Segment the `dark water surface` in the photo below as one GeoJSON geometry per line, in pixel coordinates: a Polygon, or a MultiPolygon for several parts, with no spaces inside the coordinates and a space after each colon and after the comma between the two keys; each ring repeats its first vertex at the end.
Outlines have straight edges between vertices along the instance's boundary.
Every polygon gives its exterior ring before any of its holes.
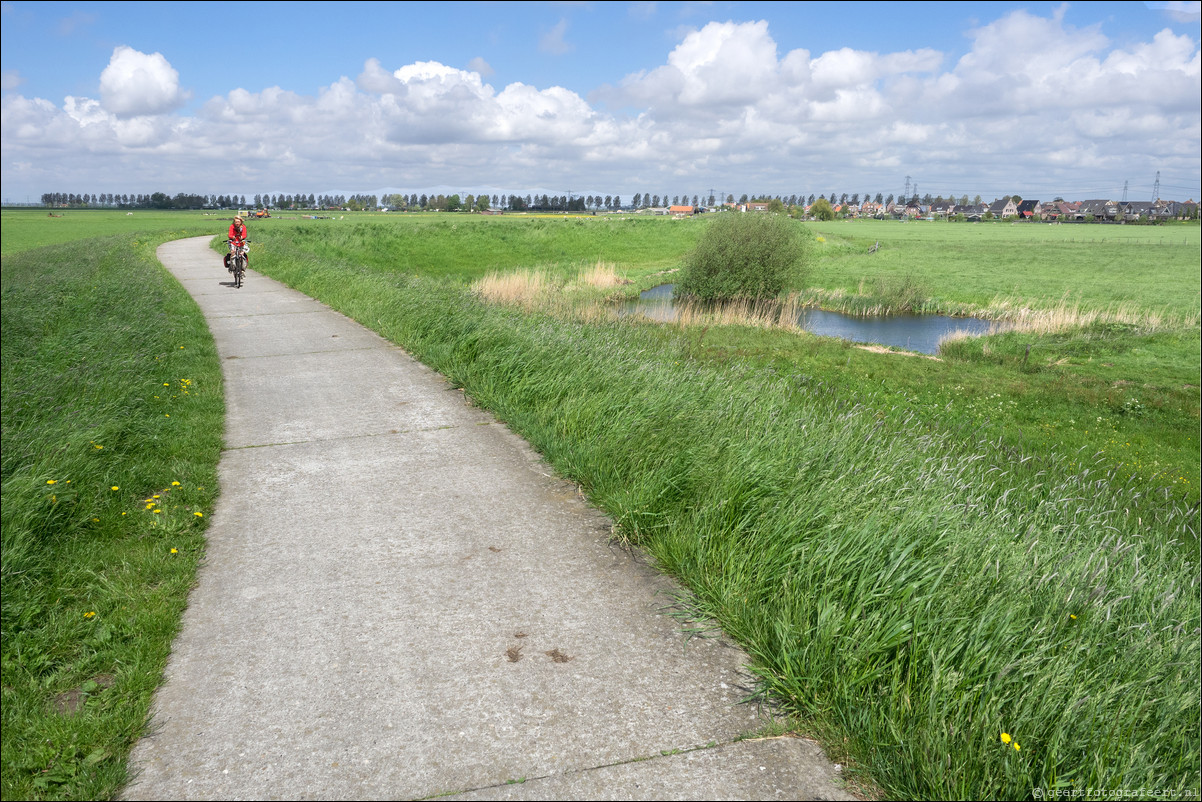
{"type": "MultiPolygon", "coordinates": [[[[808,308],[799,314],[798,323],[805,330],[817,335],[842,338],[853,342],[881,344],[926,354],[936,354],[940,338],[959,329],[975,335],[986,334],[995,323],[977,318],[934,315],[899,315],[860,317],[808,308]]],[[[623,310],[625,314],[639,314],[654,320],[665,322],[675,320],[676,312],[673,298],[674,284],[665,284],[643,291],[638,301],[627,302],[623,310]]]]}

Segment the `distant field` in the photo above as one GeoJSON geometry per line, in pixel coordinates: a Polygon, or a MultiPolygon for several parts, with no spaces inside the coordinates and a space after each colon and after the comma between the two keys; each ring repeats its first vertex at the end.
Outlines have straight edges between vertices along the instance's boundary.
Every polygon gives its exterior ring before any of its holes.
{"type": "Polygon", "coordinates": [[[1096,308],[1129,301],[1149,310],[1168,310],[1180,314],[1198,314],[1201,283],[1199,272],[1199,225],[1131,226],[1084,224],[1040,224],[849,221],[806,224],[826,241],[818,247],[819,267],[811,283],[824,288],[856,292],[864,281],[870,282],[879,275],[911,276],[928,287],[932,295],[948,301],[987,307],[998,298],[1021,299],[1036,307],[1056,306],[1062,299],[1096,308]],[[879,240],[881,246],[876,254],[867,254],[868,248],[879,240]]]}
{"type": "MultiPolygon", "coordinates": [[[[1063,301],[1098,308],[1124,302],[1185,315],[1199,313],[1202,284],[1198,269],[1200,241],[1198,225],[1141,226],[863,221],[804,224],[824,241],[816,243],[810,286],[855,294],[882,276],[909,276],[921,283],[938,301],[987,307],[998,299],[1024,300],[1033,306],[1052,307],[1063,301]],[[881,250],[869,256],[867,249],[879,240],[881,250]]],[[[257,232],[292,230],[301,241],[318,236],[332,257],[356,255],[374,266],[470,281],[491,271],[538,267],[565,271],[591,261],[612,262],[631,279],[678,266],[706,223],[705,217],[682,221],[619,215],[505,215],[318,213],[334,219],[314,220],[299,213],[280,212],[274,219],[248,222],[252,240],[257,232]],[[369,231],[371,244],[365,249],[360,239],[369,231]]],[[[2,255],[47,245],[122,232],[163,231],[209,225],[223,236],[233,213],[173,212],[65,211],[51,219],[44,210],[5,210],[0,213],[3,229],[2,255]]]]}
{"type": "Polygon", "coordinates": [[[234,213],[214,213],[163,211],[138,211],[130,213],[106,210],[54,210],[60,217],[50,217],[47,210],[5,209],[0,211],[0,223],[3,233],[0,255],[5,256],[38,247],[122,233],[164,231],[211,224],[214,233],[225,233],[234,213]]]}

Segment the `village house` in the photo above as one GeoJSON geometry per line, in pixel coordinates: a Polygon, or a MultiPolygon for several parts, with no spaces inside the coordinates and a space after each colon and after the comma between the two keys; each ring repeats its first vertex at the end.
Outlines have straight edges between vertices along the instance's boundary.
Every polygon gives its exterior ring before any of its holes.
{"type": "Polygon", "coordinates": [[[1103,220],[1116,220],[1120,214],[1119,203],[1105,199],[1091,199],[1082,201],[1076,217],[1079,221],[1090,217],[1103,220]]]}
{"type": "Polygon", "coordinates": [[[1120,215],[1123,220],[1132,222],[1140,220],[1141,218],[1152,219],[1156,219],[1159,210],[1151,201],[1134,201],[1123,204],[1120,204],[1120,215]]]}
{"type": "Polygon", "coordinates": [[[995,218],[1005,218],[1017,216],[1019,210],[1011,198],[1006,198],[1001,200],[995,200],[988,208],[988,212],[993,214],[995,218]]]}
{"type": "Polygon", "coordinates": [[[1039,200],[1031,200],[1023,199],[1017,206],[1017,212],[1023,219],[1032,220],[1038,220],[1043,219],[1043,207],[1039,200]]]}
{"type": "Polygon", "coordinates": [[[693,205],[674,205],[669,207],[669,214],[674,218],[678,219],[690,217],[695,213],[693,205]]]}
{"type": "Polygon", "coordinates": [[[866,200],[859,206],[859,214],[863,217],[872,217],[884,211],[884,205],[867,200],[866,200]]]}

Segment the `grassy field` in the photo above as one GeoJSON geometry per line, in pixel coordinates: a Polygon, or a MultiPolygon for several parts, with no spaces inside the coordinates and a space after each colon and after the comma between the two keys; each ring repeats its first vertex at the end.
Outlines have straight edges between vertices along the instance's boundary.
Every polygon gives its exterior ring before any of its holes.
{"type": "MultiPolygon", "coordinates": [[[[378,330],[448,376],[528,439],[614,517],[621,536],[640,544],[691,590],[686,605],[731,633],[753,656],[765,688],[854,775],[898,798],[1029,798],[1033,789],[1197,789],[1199,780],[1198,399],[1197,228],[1077,227],[1044,249],[1045,227],[878,223],[816,225],[814,286],[842,294],[906,279],[946,304],[987,306],[999,299],[1054,309],[1069,288],[1084,310],[1131,304],[1137,323],[1106,318],[1044,334],[1019,333],[953,344],[942,362],[879,354],[809,335],[745,326],[678,328],[596,315],[597,297],[657,284],[691,246],[703,221],[347,215],[342,219],[251,222],[255,266],[378,330]],[[526,310],[483,302],[470,287],[488,273],[542,269],[554,294],[587,300],[526,310]],[[1117,236],[1150,239],[1171,233],[1188,247],[1162,250],[1159,265],[1131,241],[1122,260],[1091,263],[1117,236]],[[631,283],[589,294],[576,278],[601,262],[631,283]],[[1124,295],[1122,275],[1133,271],[1145,278],[1124,295]]],[[[9,452],[56,455],[64,443],[87,443],[89,459],[110,451],[104,440],[57,429],[18,404],[32,392],[56,399],[81,354],[148,405],[140,380],[91,343],[114,335],[91,317],[99,289],[155,276],[144,241],[130,258],[121,238],[8,254],[53,240],[31,221],[4,259],[4,572],[5,796],[104,797],[118,780],[122,740],[88,741],[77,717],[54,713],[55,697],[73,690],[114,701],[92,669],[28,668],[47,653],[56,667],[96,648],[80,625],[9,626],[10,587],[44,600],[90,598],[108,583],[115,557],[87,561],[76,549],[119,536],[94,537],[78,515],[46,530],[8,513],[47,504],[43,482],[88,475],[74,465],[9,460],[9,452]],[[38,320],[75,320],[74,355],[39,373],[38,320]],[[10,570],[9,540],[19,536],[44,545],[25,562],[41,573],[10,570]],[[45,713],[11,736],[9,708],[45,713]],[[71,290],[51,297],[26,289],[53,279],[71,290]],[[109,770],[105,784],[83,784],[100,766],[109,770]],[[46,741],[56,745],[20,762],[17,756],[46,741]],[[49,568],[63,562],[84,566],[71,575],[49,568]]],[[[155,221],[166,238],[202,226],[222,234],[227,223],[178,214],[155,221]]],[[[216,449],[192,435],[190,488],[216,449]]],[[[130,427],[147,426],[158,410],[135,406],[121,418],[130,427]]],[[[101,603],[61,612],[67,623],[91,622],[101,603]]],[[[171,320],[204,336],[197,318],[171,307],[171,320]]],[[[172,485],[143,478],[136,502],[172,485]]],[[[199,364],[168,371],[182,379],[205,375],[199,364]]],[[[208,497],[189,497],[180,516],[203,509],[208,497]]],[[[203,355],[190,343],[157,356],[203,355]]],[[[114,712],[89,700],[83,710],[100,718],[114,712]]],[[[173,290],[148,302],[172,305],[173,290]]],[[[137,726],[114,725],[127,739],[137,726]]]]}
{"type": "Polygon", "coordinates": [[[263,231],[258,268],[366,323],[444,373],[515,428],[612,515],[622,536],[643,546],[690,589],[694,612],[716,621],[754,655],[765,684],[806,729],[894,798],[1027,798],[1034,789],[1196,788],[1198,782],[1197,391],[1197,324],[1164,329],[1102,323],[1039,338],[1039,363],[1020,359],[1003,340],[987,353],[968,348],[942,363],[872,353],[818,338],[738,326],[693,330],[612,320],[563,305],[527,310],[486,304],[464,287],[497,259],[456,263],[496,230],[523,243],[576,241],[555,261],[553,247],[537,253],[553,295],[571,291],[577,274],[596,261],[611,262],[641,285],[667,264],[630,264],[604,247],[610,226],[627,225],[632,241],[674,240],[686,227],[665,221],[502,224],[509,229],[471,228],[440,220],[427,229],[444,247],[424,250],[429,266],[379,248],[385,228],[263,231]],[[1153,404],[1136,403],[1104,371],[1131,371],[1141,392],[1164,391],[1153,404]],[[1147,437],[1150,465],[1130,465],[1137,432],[1147,437]],[[1107,442],[1109,454],[1076,445],[1107,442]]]}
{"type": "MultiPolygon", "coordinates": [[[[854,402],[915,411],[936,426],[986,431],[1013,446],[1104,455],[1125,481],[1132,478],[1146,489],[1169,487],[1183,499],[1199,498],[1198,227],[1031,226],[869,222],[810,225],[824,241],[815,243],[811,295],[847,293],[866,283],[869,287],[919,285],[928,311],[1047,310],[1060,325],[1043,332],[1022,331],[948,345],[943,362],[868,354],[839,341],[740,326],[690,329],[695,355],[717,361],[750,360],[780,371],[799,367],[832,384],[854,402]],[[1022,272],[981,259],[982,241],[996,255],[1026,254],[1022,272]],[[1132,243],[1157,237],[1188,243],[1154,254],[1132,243]],[[1130,249],[1123,261],[1092,260],[1124,236],[1130,249]],[[1001,275],[1037,277],[1023,284],[1000,285],[1001,275]],[[1047,237],[1059,237],[1047,251],[1035,246],[1047,237]],[[866,252],[875,240],[883,245],[875,255],[866,252]],[[1091,289],[1091,271],[1105,290],[1091,289]],[[1065,306],[1064,296],[1089,298],[1065,306]],[[1112,288],[1130,284],[1127,296],[1112,288]],[[1085,312],[1111,311],[1090,319],[1085,312]]],[[[495,272],[536,271],[543,278],[554,306],[575,293],[594,305],[600,296],[634,292],[665,280],[694,241],[703,222],[604,217],[532,219],[435,216],[392,217],[363,215],[352,221],[268,221],[257,224],[256,247],[309,262],[351,263],[388,275],[418,275],[463,286],[495,272]],[[581,293],[573,277],[599,263],[614,267],[629,284],[601,293],[581,293]]],[[[888,296],[857,296],[867,305],[889,304],[888,296]]]]}
{"type": "MultiPolygon", "coordinates": [[[[143,232],[6,253],[2,273],[2,586],[2,790],[4,799],[65,798],[110,799],[124,783],[126,754],[141,730],[204,549],[204,516],[213,507],[223,416],[220,365],[202,317],[183,289],[156,262],[153,250],[165,235],[143,232]]],[[[182,232],[178,215],[167,227],[182,232]]],[[[14,246],[5,221],[5,247],[14,246]]]]}
{"type": "Polygon", "coordinates": [[[899,276],[912,278],[934,302],[933,307],[969,305],[986,310],[1000,306],[1050,308],[1066,303],[1097,309],[1126,303],[1148,312],[1197,317],[1202,280],[1198,276],[1199,232],[1198,225],[1150,226],[1014,224],[1004,223],[965,224],[936,222],[848,221],[807,224],[826,241],[820,244],[821,272],[815,283],[823,289],[854,293],[899,276]],[[868,255],[869,246],[880,241],[878,253],[868,255]]]}
{"type": "Polygon", "coordinates": [[[107,210],[56,210],[52,218],[46,210],[4,209],[0,211],[0,224],[4,233],[0,254],[5,257],[41,246],[74,242],[90,238],[126,234],[134,238],[160,233],[182,232],[186,229],[198,234],[208,231],[224,235],[232,219],[233,213],[216,213],[157,211],[122,212],[107,210]]]}

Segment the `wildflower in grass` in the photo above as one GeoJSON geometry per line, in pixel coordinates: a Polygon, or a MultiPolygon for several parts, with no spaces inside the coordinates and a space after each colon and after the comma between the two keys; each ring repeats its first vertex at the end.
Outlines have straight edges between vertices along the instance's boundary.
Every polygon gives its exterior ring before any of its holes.
{"type": "Polygon", "coordinates": [[[194,516],[199,517],[203,517],[203,513],[199,512],[193,512],[194,516]]]}
{"type": "Polygon", "coordinates": [[[181,486],[181,483],[177,481],[173,481],[171,484],[175,487],[181,486]]]}
{"type": "Polygon", "coordinates": [[[84,612],[84,617],[88,619],[94,618],[96,614],[95,611],[90,611],[85,613],[84,612]]]}
{"type": "Polygon", "coordinates": [[[53,485],[57,483],[57,480],[47,480],[46,484],[47,483],[49,485],[53,485]]]}
{"type": "Polygon", "coordinates": [[[178,550],[177,549],[173,547],[170,551],[171,554],[177,554],[178,552],[178,550]]]}
{"type": "Polygon", "coordinates": [[[1002,732],[1000,737],[1002,742],[1006,744],[1010,744],[1012,740],[1010,735],[1006,732],[1002,732]]]}
{"type": "Polygon", "coordinates": [[[119,490],[119,486],[111,486],[111,490],[114,491],[115,491],[119,490]]]}

